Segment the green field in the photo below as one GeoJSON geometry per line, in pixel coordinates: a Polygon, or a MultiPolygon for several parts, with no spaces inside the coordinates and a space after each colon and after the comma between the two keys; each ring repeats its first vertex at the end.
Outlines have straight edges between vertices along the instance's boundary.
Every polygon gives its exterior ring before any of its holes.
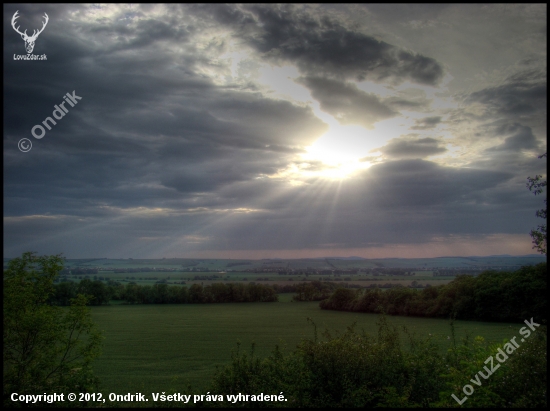
{"type": "MultiPolygon", "coordinates": [[[[356,321],[357,329],[372,333],[377,332],[376,321],[380,315],[319,310],[318,302],[306,303],[290,303],[291,294],[282,294],[279,303],[199,304],[165,305],[118,305],[91,307],[92,318],[103,332],[105,337],[103,355],[96,360],[94,368],[102,383],[101,389],[102,393],[158,392],[176,389],[183,390],[186,381],[190,382],[197,390],[206,387],[216,368],[229,362],[237,341],[241,341],[241,348],[248,351],[254,341],[258,356],[268,355],[276,344],[283,342],[291,352],[302,337],[313,338],[313,327],[307,323],[307,317],[313,318],[320,331],[326,328],[341,331],[356,321]]],[[[390,323],[401,328],[405,325],[419,336],[431,335],[443,352],[451,344],[447,338],[450,334],[449,321],[445,320],[404,317],[390,317],[390,323]]],[[[481,335],[489,341],[498,342],[516,335],[521,325],[514,324],[456,321],[457,337],[470,333],[474,336],[481,335]]]]}

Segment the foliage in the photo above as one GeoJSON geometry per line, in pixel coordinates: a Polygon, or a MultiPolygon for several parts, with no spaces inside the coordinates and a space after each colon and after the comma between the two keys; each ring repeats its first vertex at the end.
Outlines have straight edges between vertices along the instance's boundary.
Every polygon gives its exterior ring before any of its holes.
{"type": "Polygon", "coordinates": [[[293,291],[297,294],[293,297],[293,301],[321,301],[329,297],[332,291],[333,291],[340,286],[336,284],[331,282],[322,282],[318,280],[316,280],[306,283],[296,284],[293,291]]]}
{"type": "MultiPolygon", "coordinates": [[[[458,406],[451,394],[459,395],[463,388],[478,371],[482,370],[488,357],[496,354],[503,344],[488,346],[480,336],[471,341],[467,338],[450,349],[447,356],[439,354],[430,339],[420,339],[408,333],[407,349],[403,349],[397,330],[382,317],[378,325],[378,336],[355,332],[354,326],[349,327],[343,335],[332,336],[326,331],[324,340],[318,339],[316,331],[313,339],[304,339],[293,353],[288,353],[276,347],[270,356],[262,359],[255,357],[253,345],[251,354],[241,352],[240,346],[233,355],[231,364],[218,371],[208,392],[222,393],[277,394],[283,390],[287,402],[230,402],[201,404],[206,406],[241,407],[316,407],[449,407],[458,406]]],[[[535,336],[528,340],[487,380],[481,378],[481,384],[467,400],[466,406],[488,407],[501,406],[546,407],[546,328],[542,327],[535,336]]]]}
{"type": "Polygon", "coordinates": [[[502,272],[486,271],[476,277],[464,275],[458,276],[448,284],[426,288],[420,291],[404,287],[398,287],[384,291],[377,289],[364,289],[360,290],[338,289],[327,299],[320,302],[321,309],[415,316],[453,318],[467,320],[487,321],[520,322],[531,315],[538,321],[546,320],[547,312],[546,290],[547,286],[546,263],[542,263],[535,266],[526,266],[514,272],[502,272]]]}
{"type": "Polygon", "coordinates": [[[133,282],[129,283],[125,286],[113,281],[106,285],[101,281],[85,279],[78,284],[70,282],[63,282],[54,286],[55,292],[51,298],[51,303],[59,305],[68,305],[70,300],[80,293],[88,296],[91,305],[98,305],[107,304],[111,299],[125,301],[129,304],[171,304],[204,303],[251,302],[276,302],[278,298],[274,288],[265,285],[252,283],[248,284],[234,283],[227,284],[219,283],[214,283],[204,287],[199,284],[194,284],[189,287],[171,286],[167,284],[159,283],[152,285],[139,285],[133,282]]]}
{"type": "Polygon", "coordinates": [[[197,303],[217,303],[240,302],[276,302],[278,298],[273,288],[265,285],[252,283],[248,284],[232,283],[228,284],[220,283],[215,283],[205,286],[198,284],[194,284],[189,287],[169,286],[166,284],[156,284],[152,286],[147,285],[143,286],[131,283],[126,285],[126,287],[120,298],[130,303],[149,304],[174,304],[197,303]]]}
{"type": "Polygon", "coordinates": [[[257,407],[275,406],[290,407],[370,407],[379,406],[428,405],[430,400],[437,399],[442,385],[437,379],[426,380],[426,374],[433,375],[443,371],[441,357],[430,343],[415,342],[408,351],[402,351],[398,332],[382,318],[379,323],[378,337],[374,337],[355,331],[355,326],[348,327],[344,334],[333,336],[325,331],[324,340],[317,339],[304,339],[293,353],[287,354],[277,347],[270,356],[264,359],[255,358],[254,351],[248,355],[237,350],[230,365],[218,371],[210,391],[233,393],[243,392],[277,394],[282,391],[288,401],[279,403],[238,402],[234,404],[228,403],[218,404],[222,406],[257,407]]]}
{"type": "Polygon", "coordinates": [[[494,378],[491,382],[493,384],[494,390],[503,400],[503,406],[511,408],[547,408],[547,328],[542,326],[520,346],[517,352],[513,353],[503,366],[503,372],[499,373],[495,373],[494,378]]]}
{"type": "Polygon", "coordinates": [[[446,388],[442,393],[441,400],[435,406],[444,407],[455,406],[459,404],[450,396],[454,394],[460,401],[465,397],[463,390],[464,385],[469,384],[476,390],[463,402],[463,407],[508,407],[515,408],[527,407],[539,408],[546,407],[547,375],[547,326],[541,326],[512,353],[508,357],[504,362],[500,363],[497,356],[509,340],[505,340],[500,344],[486,344],[483,338],[478,336],[474,339],[464,338],[461,345],[454,344],[448,353],[446,361],[448,365],[445,373],[439,377],[445,382],[446,388]],[[491,356],[493,361],[487,361],[491,356]],[[480,382],[480,387],[474,382],[480,382]]]}
{"type": "MultiPolygon", "coordinates": [[[[532,238],[533,245],[533,249],[536,249],[539,253],[547,255],[547,226],[546,222],[547,216],[547,199],[545,196],[544,201],[545,207],[536,211],[536,216],[543,219],[545,223],[538,225],[537,229],[531,230],[530,234],[532,238]]],[[[542,175],[537,175],[534,177],[528,177],[527,188],[535,195],[543,194],[543,190],[547,185],[547,180],[543,179],[542,175]]],[[[538,157],[540,158],[547,157],[547,152],[538,157]]]]}
{"type": "MultiPolygon", "coordinates": [[[[70,301],[70,308],[61,308],[48,304],[54,292],[53,281],[64,265],[61,256],[37,256],[29,252],[8,262],[8,269],[4,271],[3,290],[4,307],[3,318],[3,351],[4,403],[10,406],[15,406],[9,399],[9,393],[32,394],[96,391],[97,381],[92,372],[91,361],[100,354],[101,337],[91,320],[86,297],[79,295],[70,301]]],[[[37,403],[36,406],[43,406],[47,403],[37,403]]]]}

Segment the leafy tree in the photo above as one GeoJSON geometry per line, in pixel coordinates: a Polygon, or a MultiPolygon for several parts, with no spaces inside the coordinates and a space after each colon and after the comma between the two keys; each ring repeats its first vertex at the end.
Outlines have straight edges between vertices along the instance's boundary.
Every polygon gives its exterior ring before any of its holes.
{"type": "Polygon", "coordinates": [[[160,304],[164,304],[169,302],[168,297],[168,285],[166,284],[155,284],[153,287],[154,299],[155,303],[160,304]]]}
{"type": "MultiPolygon", "coordinates": [[[[533,245],[533,249],[537,249],[538,252],[542,254],[547,254],[547,226],[546,222],[547,216],[547,197],[544,200],[545,207],[536,211],[536,216],[540,218],[544,219],[544,223],[538,226],[537,229],[531,230],[530,234],[532,238],[533,245]]],[[[547,180],[543,179],[542,175],[537,175],[534,177],[528,177],[527,188],[535,195],[542,194],[544,188],[547,184],[547,180]]],[[[538,157],[540,158],[547,157],[547,152],[538,157]]]]}
{"type": "Polygon", "coordinates": [[[77,289],[78,287],[76,283],[71,281],[67,281],[58,284],[54,286],[55,290],[52,303],[54,301],[56,305],[69,306],[71,299],[75,298],[77,294],[77,289]]]}
{"type": "Polygon", "coordinates": [[[16,392],[22,394],[32,394],[97,391],[97,380],[91,371],[91,361],[100,354],[101,337],[91,320],[86,297],[79,295],[71,301],[71,306],[66,309],[52,304],[55,290],[53,284],[55,278],[63,267],[63,259],[58,255],[37,257],[31,251],[9,262],[3,278],[3,355],[4,398],[5,405],[13,406],[9,394],[16,392]]]}
{"type": "Polygon", "coordinates": [[[204,298],[203,289],[202,285],[197,284],[193,284],[190,288],[188,293],[189,297],[188,298],[190,303],[202,303],[204,302],[204,298]]]}
{"type": "Polygon", "coordinates": [[[138,303],[139,299],[139,297],[138,293],[140,289],[140,287],[135,283],[128,283],[125,288],[122,299],[126,300],[128,304],[138,303]]]}
{"type": "Polygon", "coordinates": [[[110,298],[109,290],[102,281],[85,279],[78,284],[77,291],[79,293],[88,296],[90,300],[90,305],[100,305],[109,302],[110,298]]]}

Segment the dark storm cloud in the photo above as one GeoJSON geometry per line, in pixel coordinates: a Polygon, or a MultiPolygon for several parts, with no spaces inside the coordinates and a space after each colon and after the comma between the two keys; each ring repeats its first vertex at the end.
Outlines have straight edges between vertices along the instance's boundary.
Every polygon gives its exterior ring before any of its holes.
{"type": "Polygon", "coordinates": [[[540,164],[533,163],[534,167],[527,167],[524,161],[533,162],[532,157],[545,151],[546,127],[546,69],[537,66],[536,60],[520,62],[510,70],[514,73],[507,76],[499,86],[488,87],[472,93],[461,99],[467,106],[458,110],[453,121],[462,118],[458,123],[467,122],[466,128],[471,128],[472,124],[476,124],[476,131],[475,136],[482,140],[486,139],[493,142],[489,148],[483,151],[484,158],[473,160],[473,164],[494,169],[506,170],[515,169],[519,176],[520,170],[533,172],[534,169],[540,169],[540,164]],[[522,69],[526,66],[531,66],[527,69],[522,69]]]}
{"type": "Polygon", "coordinates": [[[201,7],[221,23],[237,28],[239,36],[264,56],[274,61],[292,61],[308,76],[328,76],[357,80],[372,79],[376,81],[389,80],[401,82],[407,80],[422,84],[437,85],[443,76],[443,68],[435,59],[399,48],[349,27],[326,15],[315,16],[294,5],[270,6],[248,5],[250,6],[220,5],[214,9],[201,7]]]}
{"type": "Polygon", "coordinates": [[[343,124],[359,124],[371,129],[375,122],[398,115],[399,113],[394,111],[382,102],[380,98],[372,93],[367,93],[358,89],[355,85],[338,81],[314,77],[304,77],[296,81],[310,89],[312,95],[320,104],[322,109],[331,114],[343,124]]]}
{"type": "MultiPolygon", "coordinates": [[[[475,168],[465,169],[441,166],[433,162],[418,159],[412,160],[407,159],[376,164],[355,177],[346,180],[329,182],[318,178],[311,178],[306,186],[290,187],[281,182],[260,180],[255,182],[257,188],[250,190],[249,184],[239,183],[228,187],[222,191],[231,191],[238,197],[247,197],[256,193],[264,194],[259,188],[266,185],[266,192],[279,191],[278,198],[264,202],[262,208],[276,212],[283,210],[282,215],[290,217],[303,218],[308,217],[312,213],[325,213],[323,220],[327,220],[330,213],[340,222],[354,215],[351,211],[368,213],[362,217],[359,212],[355,218],[368,220],[371,213],[377,214],[384,213],[385,207],[391,206],[400,214],[413,215],[420,208],[431,207],[443,210],[447,207],[454,206],[456,210],[472,206],[481,193],[485,193],[485,198],[491,198],[491,193],[495,190],[500,190],[514,175],[508,172],[497,172],[475,168]],[[308,207],[295,207],[295,203],[307,203],[308,207]]],[[[400,218],[397,214],[384,218],[400,218]]],[[[498,207],[498,202],[492,201],[488,201],[498,207]]]]}
{"type": "Polygon", "coordinates": [[[253,146],[260,145],[263,149],[267,145],[278,147],[285,145],[290,146],[306,146],[312,143],[327,130],[327,125],[314,116],[311,108],[297,106],[287,101],[273,100],[248,93],[225,92],[213,99],[208,105],[209,110],[224,121],[224,127],[229,131],[233,126],[239,130],[235,134],[246,136],[246,141],[253,146]]]}
{"type": "Polygon", "coordinates": [[[378,206],[423,206],[457,202],[467,202],[470,195],[475,192],[492,188],[512,178],[513,174],[509,173],[477,169],[460,169],[440,166],[432,162],[421,160],[403,160],[389,162],[372,166],[368,176],[372,181],[373,198],[378,206]]]}
{"type": "MultiPolygon", "coordinates": [[[[488,233],[502,225],[514,215],[519,216],[518,211],[533,205],[533,199],[526,195],[517,195],[516,188],[506,185],[514,174],[477,169],[462,169],[440,166],[432,162],[417,160],[401,160],[375,165],[356,178],[330,183],[317,179],[311,179],[306,186],[287,188],[279,187],[276,198],[262,203],[263,212],[243,216],[237,224],[229,220],[223,222],[225,240],[216,240],[211,244],[223,250],[223,242],[231,238],[235,249],[243,248],[254,249],[269,247],[276,249],[293,247],[300,248],[315,246],[325,243],[340,243],[345,247],[364,246],[378,239],[386,243],[429,241],[433,233],[488,233]],[[500,200],[508,194],[512,194],[504,207],[500,200]],[[299,207],[300,204],[308,204],[307,208],[299,207]]],[[[532,217],[526,214],[516,219],[513,227],[521,233],[521,225],[532,217]]],[[[236,189],[237,198],[246,193],[236,189]]]]}
{"type": "Polygon", "coordinates": [[[257,150],[249,150],[248,152],[239,151],[235,153],[227,152],[226,158],[221,157],[213,161],[203,161],[199,167],[195,164],[179,168],[171,167],[163,173],[160,181],[163,186],[176,189],[181,192],[209,192],[221,187],[235,182],[252,180],[256,177],[275,174],[282,162],[275,157],[270,152],[265,153],[257,150]]]}
{"type": "Polygon", "coordinates": [[[421,119],[415,121],[415,126],[412,126],[411,129],[416,130],[425,130],[434,128],[438,124],[441,122],[441,117],[437,116],[433,116],[435,117],[428,117],[421,119]]]}
{"type": "MultiPolygon", "coordinates": [[[[353,83],[319,77],[302,77],[295,80],[298,84],[302,84],[310,90],[311,94],[320,104],[322,109],[337,118],[341,124],[360,124],[367,128],[372,128],[374,123],[400,114],[398,110],[426,110],[430,104],[430,100],[426,98],[425,93],[418,90],[399,91],[396,96],[382,98],[374,93],[369,93],[361,90],[353,83]]],[[[434,127],[440,121],[442,117],[429,117],[417,122],[425,129],[434,127]]]]}
{"type": "Polygon", "coordinates": [[[539,148],[539,144],[532,132],[531,128],[517,123],[500,126],[497,132],[498,134],[511,135],[506,138],[502,144],[493,147],[486,150],[488,152],[495,152],[510,151],[517,152],[523,150],[531,150],[539,148]]]}
{"type": "Polygon", "coordinates": [[[477,102],[485,105],[489,111],[487,116],[512,116],[515,118],[526,115],[531,115],[541,111],[546,111],[546,97],[547,93],[546,72],[539,70],[525,70],[508,77],[503,85],[496,87],[490,87],[470,94],[466,99],[467,103],[477,102]]]}
{"type": "Polygon", "coordinates": [[[138,21],[135,27],[129,27],[126,21],[122,18],[113,25],[111,21],[101,25],[90,27],[88,32],[92,35],[97,36],[117,36],[117,42],[114,46],[107,49],[107,53],[123,50],[141,49],[142,48],[164,40],[183,42],[187,42],[189,38],[189,32],[184,28],[179,28],[175,17],[170,15],[166,21],[161,21],[153,19],[147,19],[145,13],[131,13],[125,18],[136,17],[138,16],[146,19],[138,21]]]}
{"type": "Polygon", "coordinates": [[[408,99],[400,97],[388,97],[383,100],[388,106],[397,110],[417,110],[422,111],[427,109],[430,104],[430,100],[425,98],[413,99],[408,99]]]}
{"type": "Polygon", "coordinates": [[[431,138],[412,139],[410,138],[400,138],[391,140],[387,145],[379,149],[383,154],[389,157],[400,158],[422,158],[438,154],[442,154],[448,150],[443,146],[441,141],[431,138]]]}
{"type": "Polygon", "coordinates": [[[183,92],[181,96],[166,94],[163,101],[152,101],[147,108],[126,109],[113,115],[106,115],[105,122],[112,124],[112,128],[121,133],[130,133],[136,135],[162,136],[179,140],[194,142],[201,145],[206,142],[228,146],[247,148],[263,148],[267,145],[284,146],[305,146],[311,143],[326,130],[326,125],[314,116],[311,109],[297,106],[285,101],[276,101],[245,93],[227,92],[222,91],[209,93],[208,98],[195,99],[195,107],[191,105],[192,98],[183,92]],[[119,126],[121,118],[125,120],[123,131],[119,126]]]}

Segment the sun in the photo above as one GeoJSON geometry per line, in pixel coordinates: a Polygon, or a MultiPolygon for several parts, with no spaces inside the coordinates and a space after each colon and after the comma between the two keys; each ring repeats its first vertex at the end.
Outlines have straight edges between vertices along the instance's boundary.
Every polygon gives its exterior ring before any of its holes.
{"type": "Polygon", "coordinates": [[[370,167],[371,163],[363,159],[374,154],[371,151],[377,147],[376,139],[372,132],[360,126],[332,124],[328,131],[310,146],[306,148],[306,152],[301,156],[304,162],[316,163],[317,167],[303,168],[304,172],[331,179],[341,179],[346,178],[363,169],[370,167]]]}

